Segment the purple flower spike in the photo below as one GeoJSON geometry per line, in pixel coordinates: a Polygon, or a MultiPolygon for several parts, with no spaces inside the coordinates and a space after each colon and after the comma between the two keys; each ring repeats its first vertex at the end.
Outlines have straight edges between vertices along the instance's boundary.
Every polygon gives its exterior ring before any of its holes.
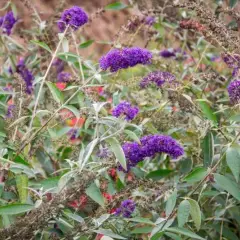
{"type": "Polygon", "coordinates": [[[56,59],[53,64],[54,67],[55,65],[56,69],[57,74],[62,72],[64,69],[64,61],[60,59],[56,59]]]}
{"type": "Polygon", "coordinates": [[[0,27],[2,28],[2,32],[5,34],[10,35],[12,30],[12,29],[17,21],[14,16],[13,12],[11,11],[7,13],[4,17],[0,18],[0,27]]]}
{"type": "Polygon", "coordinates": [[[139,112],[139,108],[131,105],[129,102],[124,101],[124,102],[121,103],[114,108],[112,112],[112,115],[116,117],[120,117],[120,116],[124,115],[126,120],[128,121],[134,119],[138,113],[139,112]]]}
{"type": "Polygon", "coordinates": [[[237,80],[233,81],[229,84],[228,89],[229,97],[232,103],[234,104],[238,104],[240,101],[240,80],[237,80]]]}
{"type": "Polygon", "coordinates": [[[240,55],[235,54],[231,54],[225,53],[227,54],[222,54],[222,58],[225,63],[226,63],[229,68],[233,69],[232,75],[233,77],[237,77],[239,72],[240,66],[240,55]]]}
{"type": "Polygon", "coordinates": [[[155,22],[155,17],[151,16],[149,16],[145,18],[145,23],[148,25],[152,26],[155,22]]]}
{"type": "Polygon", "coordinates": [[[88,16],[85,11],[81,8],[77,6],[73,6],[72,8],[66,10],[62,13],[61,18],[58,22],[58,27],[60,31],[60,32],[64,32],[68,24],[74,31],[75,31],[79,29],[80,27],[88,22],[88,16]]]}
{"type": "Polygon", "coordinates": [[[176,60],[185,60],[187,57],[187,53],[180,48],[172,48],[168,49],[165,49],[161,51],[159,52],[161,53],[159,53],[161,57],[166,58],[172,58],[176,60]]]}
{"type": "Polygon", "coordinates": [[[120,215],[121,215],[126,218],[130,218],[136,207],[136,203],[133,201],[129,199],[122,201],[121,205],[120,207],[116,209],[115,215],[119,216],[120,215]]]}
{"type": "MultiPolygon", "coordinates": [[[[126,159],[128,160],[127,165],[127,171],[128,171],[132,168],[130,167],[135,167],[138,163],[142,161],[146,158],[151,158],[155,156],[156,154],[160,153],[164,153],[169,155],[174,159],[176,159],[184,154],[184,150],[183,148],[176,140],[169,136],[159,135],[147,135],[149,136],[145,136],[140,139],[140,144],[136,142],[126,143],[122,146],[126,159]]],[[[119,165],[119,170],[124,171],[122,167],[120,166],[119,165]]]]}
{"type": "Polygon", "coordinates": [[[175,76],[172,74],[168,72],[155,71],[150,73],[145,77],[144,77],[140,83],[140,87],[143,88],[145,88],[152,84],[157,85],[155,86],[160,87],[165,83],[178,83],[174,80],[176,80],[175,76]]]}
{"type": "Polygon", "coordinates": [[[17,74],[18,73],[19,73],[24,81],[25,81],[26,87],[26,92],[27,94],[31,94],[33,89],[33,83],[34,77],[31,71],[28,70],[25,64],[23,59],[21,59],[16,67],[17,74]]]}
{"type": "Polygon", "coordinates": [[[58,83],[59,82],[68,82],[71,78],[71,74],[67,72],[60,72],[57,76],[58,83]]]}
{"type": "Polygon", "coordinates": [[[137,47],[133,47],[131,48],[125,48],[122,50],[118,49],[114,49],[110,51],[99,60],[100,66],[103,70],[111,69],[109,70],[112,72],[116,72],[121,69],[127,69],[127,68],[136,66],[137,64],[141,64],[145,65],[147,64],[151,64],[152,56],[151,52],[146,49],[144,49],[137,47]]]}
{"type": "Polygon", "coordinates": [[[13,118],[13,111],[16,106],[14,104],[10,104],[12,105],[9,105],[7,111],[6,118],[11,119],[9,118],[13,118]]]}

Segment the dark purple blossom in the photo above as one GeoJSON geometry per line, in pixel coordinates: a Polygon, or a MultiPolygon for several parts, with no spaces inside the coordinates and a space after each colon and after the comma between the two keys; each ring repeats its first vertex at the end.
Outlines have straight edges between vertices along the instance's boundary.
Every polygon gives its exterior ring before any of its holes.
{"type": "MultiPolygon", "coordinates": [[[[176,140],[169,136],[161,135],[147,135],[149,136],[145,136],[140,139],[140,143],[136,142],[129,142],[125,143],[122,147],[123,150],[126,158],[128,162],[127,163],[127,171],[129,171],[131,167],[135,166],[146,158],[151,158],[155,156],[156,154],[160,153],[164,153],[169,155],[174,159],[176,159],[184,154],[184,150],[183,148],[176,140]]],[[[123,170],[122,167],[119,167],[120,170],[123,170]]]]}
{"type": "Polygon", "coordinates": [[[6,118],[13,118],[13,112],[16,106],[14,104],[10,104],[12,105],[9,105],[7,111],[6,118]]]}
{"type": "Polygon", "coordinates": [[[57,74],[61,73],[64,69],[64,61],[60,59],[56,59],[53,64],[54,67],[55,65],[56,69],[57,74]]]}
{"type": "Polygon", "coordinates": [[[132,106],[129,102],[125,101],[123,102],[122,102],[115,107],[112,112],[112,115],[116,117],[125,116],[125,119],[129,121],[130,120],[134,119],[138,113],[139,112],[139,108],[135,106],[132,106]]]}
{"type": "Polygon", "coordinates": [[[229,84],[228,89],[229,97],[232,103],[235,104],[239,103],[240,101],[240,80],[237,80],[233,81],[229,84]]]}
{"type": "Polygon", "coordinates": [[[161,57],[166,58],[172,58],[176,60],[183,60],[187,58],[187,53],[180,48],[168,48],[170,49],[165,49],[161,51],[159,52],[161,53],[159,53],[161,57]]]}
{"type": "Polygon", "coordinates": [[[17,21],[17,18],[16,20],[12,11],[11,11],[7,13],[6,14],[4,17],[0,18],[0,27],[2,28],[2,32],[5,34],[10,35],[12,30],[12,29],[17,21]]]}
{"type": "Polygon", "coordinates": [[[68,24],[74,31],[75,31],[79,29],[79,27],[80,27],[88,22],[88,16],[85,11],[81,8],[77,6],[73,6],[73,7],[66,10],[62,13],[61,18],[58,22],[58,25],[60,32],[64,32],[68,24]]]}
{"type": "Polygon", "coordinates": [[[121,69],[127,69],[127,68],[136,66],[137,64],[141,64],[145,65],[151,63],[152,55],[150,51],[146,49],[144,49],[137,47],[134,47],[130,48],[125,48],[121,50],[119,49],[114,49],[110,51],[100,59],[99,64],[100,62],[100,66],[103,70],[107,70],[109,68],[111,72],[115,72],[121,69]]]}
{"type": "Polygon", "coordinates": [[[68,82],[71,78],[71,74],[67,72],[60,72],[57,76],[58,83],[59,82],[68,82]]]}
{"type": "Polygon", "coordinates": [[[128,199],[123,201],[122,202],[120,207],[116,209],[115,215],[119,216],[120,215],[121,215],[126,218],[132,217],[131,216],[134,211],[136,207],[136,203],[132,200],[128,199]]]}
{"type": "Polygon", "coordinates": [[[225,63],[226,63],[229,68],[233,69],[232,75],[233,77],[237,77],[239,72],[240,66],[240,55],[236,54],[232,54],[224,53],[223,55],[222,53],[222,58],[225,63]]]}
{"type": "Polygon", "coordinates": [[[32,73],[27,67],[25,64],[24,60],[22,58],[18,63],[18,65],[16,67],[16,72],[20,74],[20,75],[24,81],[26,86],[26,93],[31,94],[33,89],[33,83],[34,77],[32,73]]]}
{"type": "Polygon", "coordinates": [[[152,26],[155,22],[155,17],[151,16],[147,16],[145,19],[145,23],[148,25],[152,26]]]}
{"type": "Polygon", "coordinates": [[[175,76],[172,74],[168,72],[155,71],[150,73],[145,77],[144,77],[140,83],[140,87],[143,88],[149,87],[148,86],[153,84],[157,86],[157,87],[161,87],[164,83],[178,83],[174,80],[176,80],[175,76]]]}
{"type": "Polygon", "coordinates": [[[110,152],[108,148],[101,148],[97,153],[97,157],[99,157],[101,159],[108,158],[110,156],[110,152]]]}
{"type": "Polygon", "coordinates": [[[78,135],[78,130],[74,128],[72,128],[72,129],[68,131],[67,135],[69,136],[70,140],[74,140],[77,139],[78,135]]]}

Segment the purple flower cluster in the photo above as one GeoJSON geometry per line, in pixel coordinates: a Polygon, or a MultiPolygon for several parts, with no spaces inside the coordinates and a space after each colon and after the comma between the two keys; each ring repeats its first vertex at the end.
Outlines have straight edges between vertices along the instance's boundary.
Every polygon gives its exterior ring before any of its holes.
{"type": "Polygon", "coordinates": [[[150,73],[145,77],[144,77],[140,83],[140,87],[143,88],[145,88],[152,84],[157,85],[155,86],[160,87],[165,83],[171,83],[175,82],[176,79],[174,75],[168,72],[155,71],[150,73]]]}
{"type": "Polygon", "coordinates": [[[67,135],[68,135],[70,140],[74,140],[77,139],[78,135],[78,130],[74,128],[72,128],[72,129],[68,131],[67,135]]]}
{"type": "Polygon", "coordinates": [[[240,66],[240,55],[236,54],[231,54],[225,53],[221,55],[223,56],[222,57],[223,61],[227,64],[229,68],[233,69],[232,75],[233,77],[237,77],[239,72],[240,66]]]}
{"type": "Polygon", "coordinates": [[[14,16],[13,12],[11,11],[7,13],[6,14],[6,15],[2,17],[0,17],[0,27],[2,28],[2,32],[5,34],[10,35],[12,30],[12,29],[17,21],[17,20],[14,16]]]}
{"type": "Polygon", "coordinates": [[[56,68],[56,70],[57,74],[61,73],[64,69],[64,61],[58,58],[59,59],[57,59],[54,61],[53,66],[57,67],[56,68]]]}
{"type": "Polygon", "coordinates": [[[121,215],[126,218],[132,217],[131,216],[134,211],[136,207],[136,205],[134,201],[129,199],[122,201],[121,205],[120,207],[116,209],[115,215],[119,216],[120,215],[121,215]]]}
{"type": "Polygon", "coordinates": [[[135,118],[139,111],[139,108],[135,106],[132,106],[129,102],[125,101],[123,102],[122,102],[115,107],[112,111],[112,115],[116,117],[119,117],[123,115],[127,121],[131,120],[135,118]]]}
{"type": "Polygon", "coordinates": [[[77,6],[73,6],[72,8],[66,10],[62,13],[61,18],[58,22],[58,27],[60,31],[60,32],[64,32],[68,24],[74,31],[75,31],[79,29],[80,27],[88,22],[88,16],[85,11],[81,8],[77,6]]]}
{"type": "Polygon", "coordinates": [[[16,106],[14,104],[10,104],[12,105],[9,105],[7,111],[6,118],[10,118],[8,119],[13,118],[13,110],[14,110],[16,106]]]}
{"type": "Polygon", "coordinates": [[[142,65],[150,64],[153,56],[149,50],[137,47],[134,47],[130,48],[125,48],[121,50],[119,49],[114,49],[108,52],[106,55],[102,56],[99,62],[100,66],[103,70],[107,70],[109,67],[111,72],[116,72],[121,69],[127,69],[127,68],[136,66],[138,64],[144,64],[142,65]]]}
{"type": "Polygon", "coordinates": [[[233,81],[229,84],[228,89],[229,97],[232,103],[235,104],[239,103],[240,101],[240,80],[237,80],[233,81]]]}
{"type": "MultiPolygon", "coordinates": [[[[176,140],[169,136],[161,135],[147,135],[149,136],[145,136],[140,139],[140,143],[136,142],[130,142],[126,143],[122,146],[125,156],[128,161],[128,170],[129,172],[130,168],[135,166],[146,158],[149,157],[153,158],[156,154],[161,153],[165,153],[169,155],[174,159],[176,159],[184,154],[184,150],[183,148],[176,140]]],[[[122,170],[121,166],[120,169],[122,170]]]]}
{"type": "Polygon", "coordinates": [[[187,58],[187,53],[181,49],[179,48],[171,48],[169,49],[165,49],[161,51],[160,52],[160,56],[164,58],[172,58],[176,60],[183,60],[187,58]]]}
{"type": "Polygon", "coordinates": [[[25,64],[24,60],[22,58],[18,63],[16,67],[17,74],[18,72],[22,78],[25,82],[26,86],[26,93],[31,94],[32,92],[33,87],[33,83],[34,77],[31,71],[29,71],[25,64]]]}
{"type": "Polygon", "coordinates": [[[145,24],[150,25],[148,26],[152,26],[155,22],[155,17],[151,16],[147,16],[145,19],[145,24]]]}
{"type": "Polygon", "coordinates": [[[59,82],[68,82],[71,78],[71,74],[67,72],[60,72],[57,76],[58,83],[59,82]]]}

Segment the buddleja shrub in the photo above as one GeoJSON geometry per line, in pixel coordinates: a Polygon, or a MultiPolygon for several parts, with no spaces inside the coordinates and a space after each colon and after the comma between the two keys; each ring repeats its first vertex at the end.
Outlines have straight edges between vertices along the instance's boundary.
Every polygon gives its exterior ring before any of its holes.
{"type": "Polygon", "coordinates": [[[128,5],[118,2],[107,5],[91,16],[80,6],[64,6],[64,1],[60,1],[55,14],[46,22],[42,20],[32,2],[24,2],[32,16],[32,27],[27,30],[20,27],[21,17],[11,0],[1,9],[0,26],[1,71],[0,110],[1,169],[0,200],[0,239],[102,239],[148,239],[152,240],[165,239],[240,239],[240,218],[239,213],[240,189],[239,184],[240,162],[239,130],[240,72],[240,42],[237,24],[239,13],[233,8],[237,1],[231,1],[229,8],[209,0],[205,2],[187,0],[182,2],[162,1],[143,7],[142,1],[131,1],[128,5]],[[100,58],[94,54],[88,59],[82,56],[82,48],[93,49],[90,53],[96,53],[102,46],[84,38],[84,29],[98,23],[105,12],[120,10],[129,7],[131,14],[126,24],[120,28],[111,43],[104,43],[109,50],[100,58]],[[19,43],[17,36],[23,36],[23,43],[19,43]]]}

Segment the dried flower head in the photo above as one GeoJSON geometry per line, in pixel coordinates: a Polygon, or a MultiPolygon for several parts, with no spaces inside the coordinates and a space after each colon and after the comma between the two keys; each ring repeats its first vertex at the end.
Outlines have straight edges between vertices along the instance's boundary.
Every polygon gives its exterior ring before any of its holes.
{"type": "Polygon", "coordinates": [[[233,81],[229,84],[228,89],[229,96],[232,103],[235,104],[239,103],[240,101],[240,80],[237,80],[233,81]]]}
{"type": "Polygon", "coordinates": [[[116,209],[115,215],[119,216],[120,215],[121,215],[126,218],[132,217],[131,216],[134,211],[136,207],[136,203],[132,200],[128,199],[123,201],[122,202],[120,207],[116,209]]]}
{"type": "Polygon", "coordinates": [[[151,63],[152,55],[150,51],[149,50],[137,47],[133,47],[131,48],[125,48],[121,50],[119,49],[114,49],[110,51],[100,59],[99,64],[100,62],[100,66],[103,70],[107,70],[109,67],[111,72],[115,72],[121,69],[124,69],[135,66],[138,64],[142,64],[144,65],[149,64],[151,63]]]}
{"type": "Polygon", "coordinates": [[[60,32],[64,32],[64,31],[68,25],[75,31],[79,29],[79,27],[80,27],[88,22],[88,16],[85,11],[81,8],[77,6],[73,6],[72,8],[66,10],[62,13],[61,18],[58,22],[58,27],[60,31],[60,32]]]}
{"type": "Polygon", "coordinates": [[[140,87],[143,88],[149,87],[148,86],[153,84],[157,86],[157,87],[161,87],[164,83],[176,83],[175,81],[176,79],[174,75],[168,72],[155,71],[150,73],[145,77],[144,77],[140,83],[140,87]]]}
{"type": "Polygon", "coordinates": [[[60,72],[57,76],[58,83],[59,82],[68,82],[71,78],[71,74],[68,72],[60,72]]]}
{"type": "Polygon", "coordinates": [[[125,101],[123,102],[122,102],[115,107],[112,111],[112,115],[116,117],[125,116],[125,119],[129,121],[130,120],[134,119],[138,113],[139,112],[139,108],[135,106],[132,106],[129,102],[125,101]]]}
{"type": "Polygon", "coordinates": [[[12,29],[17,21],[17,20],[14,16],[13,12],[11,11],[9,12],[4,16],[0,18],[0,27],[2,28],[2,32],[5,34],[10,35],[12,30],[12,29]]]}

